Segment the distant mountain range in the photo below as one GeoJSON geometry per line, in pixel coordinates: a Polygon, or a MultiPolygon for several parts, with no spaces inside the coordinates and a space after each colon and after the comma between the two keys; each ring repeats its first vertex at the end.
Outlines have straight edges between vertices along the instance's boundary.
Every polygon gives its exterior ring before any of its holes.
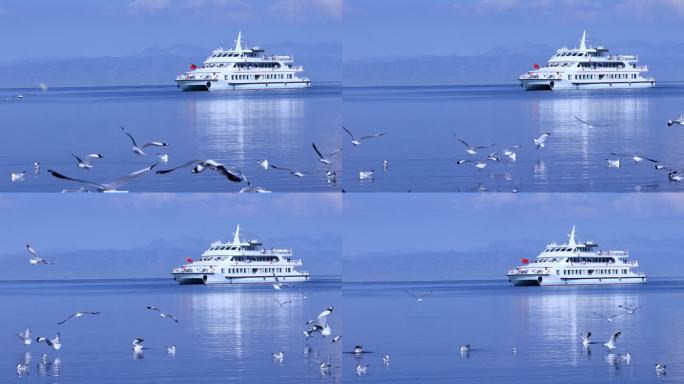
{"type": "MultiPolygon", "coordinates": [[[[119,57],[40,58],[0,62],[0,88],[8,88],[37,87],[40,82],[45,83],[49,86],[62,87],[120,85],[174,85],[174,79],[180,73],[187,70],[190,64],[201,64],[215,47],[177,45],[165,48],[150,48],[136,55],[119,57]]],[[[296,63],[304,66],[304,76],[309,77],[313,82],[322,81],[341,81],[341,44],[320,44],[310,46],[300,45],[280,45],[276,52],[294,54],[296,63]]]]}
{"type": "MultiPolygon", "coordinates": [[[[543,65],[558,47],[529,44],[522,46],[510,48],[505,47],[497,48],[485,53],[473,55],[436,55],[416,57],[383,57],[359,60],[345,60],[343,64],[344,86],[428,85],[445,85],[506,84],[517,83],[517,76],[532,68],[535,63],[543,65]]],[[[673,46],[643,44],[626,46],[618,44],[621,49],[613,53],[639,54],[641,63],[649,66],[649,75],[660,81],[671,81],[684,80],[684,43],[673,46]]]]}

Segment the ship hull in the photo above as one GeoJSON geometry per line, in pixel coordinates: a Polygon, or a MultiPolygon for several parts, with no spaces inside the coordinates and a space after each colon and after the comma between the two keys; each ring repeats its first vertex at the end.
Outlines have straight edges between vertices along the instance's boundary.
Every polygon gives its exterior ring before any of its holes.
{"type": "Polygon", "coordinates": [[[610,89],[624,89],[647,88],[655,87],[655,80],[637,80],[630,82],[603,81],[591,82],[582,82],[554,79],[555,80],[545,79],[519,79],[520,83],[522,87],[529,91],[540,90],[579,90],[610,89]]]}
{"type": "Polygon", "coordinates": [[[647,279],[645,276],[638,276],[594,277],[587,277],[565,278],[552,275],[536,274],[507,274],[509,282],[515,286],[562,286],[585,285],[602,285],[625,284],[635,284],[646,283],[647,279]]]}
{"type": "Polygon", "coordinates": [[[304,80],[283,82],[263,82],[241,83],[235,83],[218,80],[176,80],[177,86],[183,91],[230,91],[253,90],[272,90],[295,89],[310,88],[312,83],[308,80],[304,80]]]}
{"type": "MultiPolygon", "coordinates": [[[[215,273],[173,273],[174,280],[181,285],[192,284],[203,284],[207,285],[216,284],[271,284],[275,283],[275,278],[271,275],[240,276],[230,275],[223,275],[215,273]]],[[[307,272],[302,274],[280,275],[277,278],[284,284],[304,282],[310,280],[310,276],[307,272]]]]}

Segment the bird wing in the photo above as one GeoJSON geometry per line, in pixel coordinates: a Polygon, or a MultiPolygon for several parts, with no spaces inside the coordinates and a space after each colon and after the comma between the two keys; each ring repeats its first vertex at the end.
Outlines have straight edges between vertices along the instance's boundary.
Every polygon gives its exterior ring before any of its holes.
{"type": "Polygon", "coordinates": [[[329,317],[331,313],[328,311],[326,310],[319,314],[318,318],[318,325],[322,327],[325,327],[327,324],[328,317],[329,317]]]}
{"type": "Polygon", "coordinates": [[[76,314],[75,312],[74,314],[72,314],[65,319],[57,323],[57,325],[59,325],[63,324],[77,315],[76,314]]]}
{"type": "Polygon", "coordinates": [[[160,163],[156,162],[155,163],[147,167],[129,174],[113,181],[110,183],[102,185],[107,189],[111,190],[116,189],[122,186],[139,177],[147,174],[151,170],[160,163]]]}
{"type": "Polygon", "coordinates": [[[36,251],[30,246],[31,245],[27,243],[26,246],[28,251],[32,254],[37,257],[38,256],[36,251]]]}
{"type": "Polygon", "coordinates": [[[355,139],[352,133],[344,126],[341,127],[345,130],[344,131],[352,138],[353,141],[355,139]]]}
{"type": "Polygon", "coordinates": [[[322,154],[318,149],[315,144],[316,143],[312,143],[312,146],[314,150],[321,159],[325,159],[325,158],[322,154]]]}
{"type": "Polygon", "coordinates": [[[127,131],[126,130],[123,126],[120,126],[121,130],[129,137],[132,142],[134,146],[137,146],[137,144],[133,136],[127,131]]]}
{"type": "Polygon", "coordinates": [[[164,170],[159,170],[155,172],[158,174],[164,174],[172,172],[178,169],[188,167],[198,163],[203,162],[203,160],[201,159],[194,159],[196,160],[191,160],[187,162],[173,168],[164,170]]]}
{"type": "Polygon", "coordinates": [[[209,164],[210,168],[220,173],[231,181],[234,182],[240,182],[244,179],[240,176],[239,171],[235,172],[227,168],[222,164],[219,164],[214,166],[210,165],[209,164]]]}
{"type": "Polygon", "coordinates": [[[168,144],[167,143],[159,142],[148,142],[143,145],[142,148],[144,148],[152,146],[156,146],[160,147],[164,146],[168,146],[168,144]]]}
{"type": "Polygon", "coordinates": [[[146,306],[146,309],[158,311],[160,311],[160,309],[154,306],[146,306]]]}
{"type": "MultiPolygon", "coordinates": [[[[85,159],[84,164],[89,165],[92,160],[98,159],[103,157],[103,155],[99,154],[88,154],[85,159]]],[[[80,160],[79,161],[80,163],[80,160]]]]}
{"type": "Polygon", "coordinates": [[[651,162],[655,163],[659,163],[659,160],[657,160],[650,158],[642,156],[640,156],[644,159],[651,162]]]}
{"type": "Polygon", "coordinates": [[[342,152],[342,148],[339,148],[328,154],[328,157],[330,157],[338,153],[342,152]]]}
{"type": "Polygon", "coordinates": [[[587,122],[581,119],[575,115],[574,114],[574,118],[579,121],[586,125],[592,125],[587,122]]]}
{"type": "Polygon", "coordinates": [[[296,172],[295,170],[283,167],[280,167],[275,165],[271,165],[271,168],[281,170],[283,170],[291,172],[296,172]]]}
{"type": "Polygon", "coordinates": [[[83,163],[82,159],[77,156],[78,155],[72,154],[72,156],[76,159],[78,163],[83,163]]]}
{"type": "Polygon", "coordinates": [[[358,139],[359,141],[368,139],[378,137],[384,136],[386,134],[384,133],[378,133],[376,134],[363,136],[358,139]]]}
{"type": "Polygon", "coordinates": [[[179,320],[173,316],[173,315],[169,313],[165,313],[165,315],[172,319],[173,320],[175,321],[173,322],[179,323],[179,320]]]}
{"type": "Polygon", "coordinates": [[[493,143],[493,144],[488,145],[484,146],[480,146],[472,147],[475,149],[482,149],[489,148],[495,145],[497,145],[493,143]]]}
{"type": "Polygon", "coordinates": [[[59,173],[55,171],[49,169],[48,172],[49,173],[54,177],[79,183],[85,184],[94,187],[98,189],[108,189],[105,185],[90,181],[81,179],[77,179],[66,176],[59,173]]]}
{"type": "Polygon", "coordinates": [[[421,295],[420,294],[420,298],[423,298],[428,296],[434,292],[431,290],[429,291],[428,292],[421,295]]]}
{"type": "Polygon", "coordinates": [[[471,146],[466,142],[462,139],[456,136],[457,135],[452,133],[456,138],[456,139],[468,148],[471,148],[471,146]]]}
{"type": "Polygon", "coordinates": [[[411,292],[407,290],[404,290],[404,292],[417,299],[420,298],[411,292]]]}
{"type": "Polygon", "coordinates": [[[279,279],[275,273],[273,273],[273,276],[277,284],[280,284],[280,280],[279,279]]]}

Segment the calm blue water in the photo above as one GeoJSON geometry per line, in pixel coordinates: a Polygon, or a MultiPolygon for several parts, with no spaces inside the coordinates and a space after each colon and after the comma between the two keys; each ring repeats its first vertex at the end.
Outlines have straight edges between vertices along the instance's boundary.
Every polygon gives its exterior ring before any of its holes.
{"type": "Polygon", "coordinates": [[[307,343],[301,333],[307,320],[315,318],[325,307],[334,306],[335,310],[329,320],[334,335],[342,332],[341,287],[339,279],[322,279],[299,285],[301,290],[274,291],[270,286],[254,287],[214,286],[179,286],[170,279],[145,280],[66,281],[28,282],[0,282],[0,297],[6,311],[0,319],[0,344],[0,382],[16,382],[15,365],[25,360],[25,353],[30,353],[30,375],[22,378],[22,382],[51,383],[57,382],[74,383],[186,383],[201,380],[205,382],[272,382],[276,376],[281,383],[341,382],[340,342],[334,344],[313,336],[307,343]],[[31,326],[35,336],[53,336],[60,330],[63,344],[61,351],[52,351],[43,343],[24,346],[14,333],[31,326]],[[59,327],[55,323],[77,310],[86,311],[102,311],[100,315],[71,320],[59,327]],[[146,349],[142,358],[134,358],[131,348],[134,337],[144,337],[146,349]],[[144,308],[152,304],[175,315],[180,324],[161,318],[155,313],[144,308]],[[329,376],[321,377],[319,366],[329,355],[334,368],[329,376]],[[42,368],[39,364],[43,353],[47,353],[51,361],[57,357],[61,363],[42,368]],[[277,351],[285,353],[282,365],[272,360],[271,354],[277,351]],[[176,356],[168,356],[165,345],[177,345],[176,356]],[[273,299],[293,301],[282,308],[273,299]]]}
{"type": "Polygon", "coordinates": [[[680,304],[684,298],[684,281],[652,281],[644,285],[627,287],[512,287],[505,281],[417,283],[344,283],[345,328],[344,351],[349,352],[356,343],[373,352],[358,357],[343,352],[344,382],[412,383],[507,383],[531,380],[536,383],[610,383],[682,382],[684,375],[684,352],[681,347],[684,337],[681,321],[684,309],[680,304]],[[592,316],[593,311],[609,314],[618,313],[617,305],[625,303],[644,306],[633,315],[620,316],[612,323],[592,316]],[[602,346],[617,329],[623,332],[618,340],[616,353],[630,353],[632,357],[629,364],[619,358],[613,359],[602,346]],[[582,346],[579,334],[590,330],[596,343],[586,351],[582,346]],[[404,288],[417,293],[435,290],[421,304],[405,293],[404,288]],[[370,365],[367,376],[357,377],[354,368],[359,361],[370,365]],[[655,364],[660,361],[667,365],[666,376],[656,377],[655,364]],[[459,347],[463,344],[472,344],[470,356],[460,356],[459,347]],[[391,354],[390,366],[382,367],[381,354],[391,354]],[[516,355],[511,352],[514,345],[519,349],[516,355]]]}
{"type": "Polygon", "coordinates": [[[497,86],[456,86],[345,88],[343,92],[344,124],[358,136],[385,131],[386,137],[366,141],[355,149],[345,135],[344,186],[347,191],[465,191],[484,189],[491,191],[510,191],[517,188],[521,191],[678,191],[684,188],[681,184],[669,182],[665,171],[656,171],[649,162],[636,164],[626,158],[621,169],[609,169],[606,159],[611,158],[610,152],[632,152],[659,160],[664,165],[684,170],[684,128],[667,127],[666,122],[684,113],[684,84],[662,83],[654,89],[609,91],[527,92],[515,85],[497,86]],[[456,161],[463,159],[483,160],[491,150],[485,149],[474,156],[465,153],[465,147],[452,136],[453,131],[472,146],[497,144],[492,150],[501,150],[513,145],[521,145],[515,164],[504,159],[498,163],[489,162],[484,170],[477,170],[472,163],[456,165],[456,161]],[[552,133],[545,148],[537,151],[531,141],[544,132],[552,133]],[[359,182],[358,171],[376,169],[375,182],[359,182]],[[588,128],[575,120],[574,115],[597,125],[607,125],[588,128]],[[390,162],[389,170],[383,173],[381,164],[385,158],[390,162]]]}
{"type": "MultiPolygon", "coordinates": [[[[321,165],[311,146],[312,141],[325,153],[340,147],[341,89],[337,84],[324,84],[305,90],[262,92],[180,92],[176,87],[113,87],[52,89],[43,93],[34,90],[0,89],[0,112],[4,136],[0,148],[0,191],[59,191],[79,185],[53,178],[45,171],[50,168],[72,177],[78,177],[101,182],[108,182],[149,165],[157,160],[155,153],[169,153],[169,164],[160,164],[159,170],[197,158],[210,158],[243,170],[255,185],[274,191],[332,191],[324,175],[312,175],[299,179],[286,172],[270,170],[266,172],[257,167],[257,160],[267,159],[278,166],[313,172],[324,172],[328,169],[339,170],[342,156],[335,158],[330,166],[321,165]],[[118,127],[125,126],[140,144],[150,141],[168,142],[170,147],[145,149],[151,156],[135,157],[129,140],[118,127]],[[94,163],[96,167],[89,171],[78,169],[71,153],[83,156],[90,153],[101,153],[106,157],[94,163]],[[9,172],[24,170],[28,172],[25,182],[11,184],[9,172]],[[43,172],[35,178],[32,171],[34,160],[42,164],[43,172]],[[16,94],[24,94],[24,99],[15,98],[16,94]]],[[[233,184],[214,172],[192,175],[189,168],[166,175],[152,174],[132,182],[124,188],[131,191],[238,191],[243,185],[233,184]]]]}

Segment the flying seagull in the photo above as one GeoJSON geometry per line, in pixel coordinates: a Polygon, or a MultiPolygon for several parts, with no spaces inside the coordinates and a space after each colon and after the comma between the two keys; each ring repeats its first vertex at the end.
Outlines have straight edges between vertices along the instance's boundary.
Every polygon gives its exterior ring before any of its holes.
{"type": "Polygon", "coordinates": [[[238,193],[271,193],[271,191],[258,186],[254,186],[246,176],[245,174],[240,171],[240,177],[246,182],[247,186],[240,189],[238,193]]]}
{"type": "Polygon", "coordinates": [[[551,135],[549,132],[546,132],[538,137],[533,139],[533,143],[534,143],[537,149],[539,149],[545,147],[545,142],[547,138],[551,135]]]}
{"type": "Polygon", "coordinates": [[[675,124],[679,125],[684,126],[684,114],[682,114],[678,119],[672,120],[668,120],[667,124],[669,128],[670,127],[675,124]]]}
{"type": "Polygon", "coordinates": [[[84,316],[85,315],[96,315],[101,313],[99,312],[77,312],[75,313],[70,315],[70,316],[63,320],[57,323],[57,325],[61,325],[73,318],[79,318],[84,316]]]}
{"type": "Polygon", "coordinates": [[[360,376],[366,374],[367,374],[367,370],[369,366],[367,365],[358,364],[356,368],[356,372],[358,376],[360,376]]]}
{"type": "Polygon", "coordinates": [[[666,369],[666,365],[662,363],[657,363],[656,366],[656,371],[657,375],[665,374],[666,369]]]}
{"type": "Polygon", "coordinates": [[[144,339],[139,337],[138,337],[132,341],[133,346],[132,348],[135,354],[139,354],[142,353],[144,348],[143,347],[144,339]]]}
{"type": "Polygon", "coordinates": [[[69,177],[52,170],[47,171],[54,177],[79,183],[94,187],[99,192],[104,192],[108,193],[115,192],[124,192],[117,189],[137,178],[145,175],[151,171],[159,163],[155,163],[147,167],[129,174],[113,181],[109,183],[99,183],[91,181],[69,177]]]}
{"type": "Polygon", "coordinates": [[[82,169],[89,170],[93,168],[93,166],[91,163],[92,160],[99,159],[105,157],[101,154],[90,154],[85,157],[85,159],[81,159],[80,157],[75,154],[71,154],[76,160],[78,164],[78,167],[82,169]]]}
{"type": "Polygon", "coordinates": [[[461,354],[469,354],[471,349],[471,345],[469,344],[465,344],[460,346],[459,350],[461,354]]]}
{"type": "Polygon", "coordinates": [[[404,292],[410,295],[416,299],[418,303],[419,302],[423,302],[424,298],[433,293],[433,291],[431,290],[426,293],[418,295],[415,294],[407,290],[404,290],[404,292]]]}
{"type": "Polygon", "coordinates": [[[220,173],[222,175],[232,182],[240,182],[244,180],[239,171],[235,171],[228,168],[223,164],[211,159],[201,160],[203,159],[195,159],[170,169],[162,170],[158,170],[156,174],[166,174],[174,171],[178,169],[194,166],[191,171],[193,174],[200,173],[207,169],[220,173]]]}
{"type": "Polygon", "coordinates": [[[269,169],[269,161],[266,159],[261,159],[263,160],[258,160],[258,162],[257,162],[259,166],[260,167],[265,171],[269,169]]]}
{"type": "Polygon", "coordinates": [[[23,332],[17,333],[18,338],[22,340],[25,345],[30,345],[32,341],[31,332],[31,328],[29,327],[23,332]]]}
{"type": "Polygon", "coordinates": [[[459,160],[455,163],[459,165],[467,163],[473,163],[476,168],[480,169],[480,170],[485,168],[487,165],[486,160],[481,161],[477,161],[466,159],[462,159],[464,160],[459,160]]]}
{"type": "Polygon", "coordinates": [[[612,153],[610,154],[615,156],[622,157],[627,157],[632,159],[635,163],[639,163],[645,160],[658,164],[659,162],[660,161],[636,154],[613,153],[612,153]]]}
{"type": "Polygon", "coordinates": [[[616,331],[611,337],[608,342],[604,343],[604,346],[608,348],[608,350],[612,350],[616,348],[616,346],[615,344],[617,340],[620,336],[621,335],[621,331],[616,331]]]}
{"type": "Polygon", "coordinates": [[[636,306],[628,304],[621,304],[623,305],[618,305],[618,307],[623,309],[627,311],[625,312],[628,314],[633,314],[635,313],[637,309],[641,308],[641,306],[636,306]]]}
{"type": "Polygon", "coordinates": [[[10,174],[11,178],[11,182],[13,183],[21,181],[24,181],[25,176],[26,172],[24,171],[20,171],[22,172],[11,172],[10,174]]]}
{"type": "Polygon", "coordinates": [[[282,302],[277,299],[274,299],[274,303],[275,302],[279,304],[281,308],[288,304],[292,303],[292,301],[290,300],[282,301],[282,302]]]}
{"type": "Polygon", "coordinates": [[[591,343],[590,339],[592,335],[592,333],[588,331],[586,335],[581,333],[580,335],[582,339],[582,343],[584,347],[588,347],[591,343]]]}
{"type": "Polygon", "coordinates": [[[32,255],[30,260],[30,264],[34,265],[43,264],[54,264],[53,262],[49,262],[46,260],[38,256],[37,252],[33,249],[31,245],[27,243],[26,246],[28,252],[32,255]]]}
{"type": "Polygon", "coordinates": [[[588,122],[579,118],[579,117],[575,115],[574,118],[578,121],[586,126],[588,127],[586,128],[592,128],[596,126],[607,126],[607,124],[591,124],[588,122]]]}
{"type": "Polygon", "coordinates": [[[291,287],[293,286],[282,283],[278,277],[274,272],[273,274],[274,280],[273,287],[274,289],[279,290],[284,287],[291,287]]]}
{"type": "Polygon", "coordinates": [[[288,168],[276,166],[277,165],[271,165],[271,168],[280,170],[287,171],[292,175],[300,178],[305,176],[306,175],[311,175],[316,173],[312,172],[300,171],[288,168]]]}
{"type": "Polygon", "coordinates": [[[600,313],[594,312],[591,313],[594,314],[594,315],[609,322],[612,322],[613,320],[614,319],[622,315],[622,314],[609,315],[609,316],[600,313]]]}
{"type": "Polygon", "coordinates": [[[168,146],[168,144],[163,142],[157,142],[155,141],[146,143],[140,147],[139,147],[134,138],[123,126],[120,126],[121,130],[129,137],[132,142],[133,146],[133,151],[136,155],[140,156],[141,155],[146,155],[146,154],[143,150],[143,149],[151,146],[162,147],[168,146]]]}
{"type": "Polygon", "coordinates": [[[470,145],[461,138],[456,135],[456,134],[452,132],[452,133],[457,140],[463,144],[466,148],[466,150],[465,150],[468,154],[473,155],[477,154],[477,149],[482,149],[489,148],[495,145],[496,144],[492,144],[481,146],[472,146],[470,145]]]}
{"type": "Polygon", "coordinates": [[[503,150],[502,153],[509,158],[510,161],[515,162],[517,159],[517,154],[514,150],[514,149],[518,149],[522,147],[519,145],[515,145],[510,147],[503,150]]]}
{"type": "Polygon", "coordinates": [[[327,325],[328,318],[332,313],[334,309],[333,307],[328,307],[318,315],[317,319],[308,321],[307,324],[313,324],[312,328],[303,332],[307,339],[315,333],[320,333],[323,337],[331,335],[331,328],[327,325]]]}
{"type": "Polygon", "coordinates": [[[154,306],[146,306],[146,309],[156,311],[158,312],[161,318],[168,318],[172,320],[176,323],[179,323],[179,319],[178,321],[172,314],[165,312],[162,311],[158,308],[154,306]]]}
{"type": "Polygon", "coordinates": [[[62,345],[61,344],[60,333],[58,332],[55,338],[51,340],[44,337],[38,336],[40,337],[36,337],[36,342],[45,342],[47,345],[55,350],[60,350],[62,345]]]}
{"type": "Polygon", "coordinates": [[[314,150],[319,157],[319,161],[322,163],[326,164],[330,164],[331,161],[328,158],[342,151],[342,149],[337,149],[334,151],[330,153],[325,156],[321,153],[314,143],[312,143],[312,146],[314,150]]]}
{"type": "Polygon", "coordinates": [[[611,168],[620,168],[621,164],[619,157],[618,159],[606,159],[608,163],[608,167],[611,168]]]}
{"type": "Polygon", "coordinates": [[[41,169],[40,162],[36,161],[35,161],[34,164],[34,174],[38,175],[40,172],[40,167],[41,169]]]}
{"type": "Polygon", "coordinates": [[[382,357],[382,361],[383,365],[388,365],[390,362],[390,355],[388,354],[384,354],[382,357]]]}
{"type": "Polygon", "coordinates": [[[27,364],[17,363],[16,368],[17,377],[20,377],[29,375],[29,365],[27,364]]]}
{"type": "Polygon", "coordinates": [[[379,133],[360,137],[357,139],[351,132],[351,131],[344,126],[342,126],[342,127],[346,133],[350,136],[352,141],[351,142],[353,145],[355,147],[361,144],[362,141],[365,140],[373,138],[380,137],[385,135],[385,133],[379,133]]]}
{"type": "Polygon", "coordinates": [[[363,170],[359,171],[359,180],[370,180],[374,179],[374,176],[375,170],[373,169],[369,170],[363,170]]]}

